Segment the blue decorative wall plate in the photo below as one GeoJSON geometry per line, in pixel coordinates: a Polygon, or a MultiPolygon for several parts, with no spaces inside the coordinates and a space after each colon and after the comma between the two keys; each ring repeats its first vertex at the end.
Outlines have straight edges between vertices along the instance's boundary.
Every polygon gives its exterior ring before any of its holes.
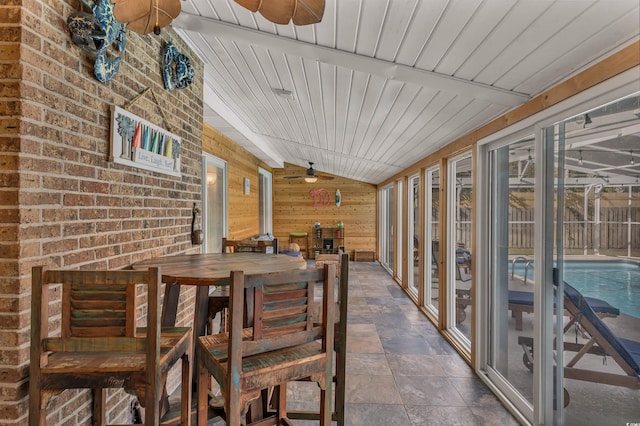
{"type": "Polygon", "coordinates": [[[182,89],[188,87],[193,81],[195,71],[192,66],[188,57],[178,51],[176,47],[171,42],[167,42],[164,49],[163,58],[163,76],[165,87],[169,92],[174,88],[182,89]]]}

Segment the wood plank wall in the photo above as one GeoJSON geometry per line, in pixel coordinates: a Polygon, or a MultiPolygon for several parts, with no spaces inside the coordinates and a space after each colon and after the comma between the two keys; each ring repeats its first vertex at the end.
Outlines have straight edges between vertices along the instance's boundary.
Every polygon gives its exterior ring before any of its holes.
{"type": "Polygon", "coordinates": [[[345,225],[345,247],[351,255],[354,248],[376,250],[376,200],[377,194],[375,185],[335,176],[333,180],[319,180],[311,185],[302,179],[289,180],[283,177],[293,175],[304,175],[307,169],[286,163],[284,169],[272,169],[239,145],[210,126],[204,124],[202,150],[228,162],[228,238],[239,239],[259,234],[258,197],[258,166],[270,171],[273,175],[273,233],[281,242],[287,242],[291,232],[310,232],[314,222],[320,222],[322,226],[336,226],[339,220],[345,225]],[[323,207],[313,207],[312,189],[326,189],[331,195],[330,205],[323,207]],[[243,181],[247,176],[251,182],[250,195],[243,195],[243,181]],[[335,205],[335,193],[338,188],[341,192],[342,200],[340,208],[335,205]]]}
{"type": "MultiPolygon", "coordinates": [[[[273,204],[274,226],[274,234],[283,241],[288,241],[289,232],[310,232],[314,222],[320,222],[322,227],[329,226],[335,227],[340,220],[344,223],[345,246],[348,253],[352,255],[353,249],[361,249],[376,250],[376,200],[377,194],[375,185],[336,176],[334,180],[319,180],[315,183],[307,183],[302,179],[284,179],[284,176],[303,175],[307,172],[305,168],[285,163],[284,169],[274,169],[274,179],[273,183],[274,195],[273,204]],[[331,196],[329,206],[314,207],[314,202],[310,190],[324,189],[328,191],[331,196]],[[335,194],[337,189],[340,190],[342,198],[340,207],[335,206],[335,194]]],[[[319,175],[332,176],[325,173],[318,172],[319,175]]]]}
{"type": "Polygon", "coordinates": [[[203,140],[202,147],[203,151],[213,155],[227,162],[228,172],[228,239],[241,239],[259,234],[259,217],[258,208],[259,204],[258,185],[258,166],[272,172],[271,168],[242,147],[207,124],[203,125],[203,140]],[[250,195],[244,195],[244,178],[250,178],[250,195]]]}

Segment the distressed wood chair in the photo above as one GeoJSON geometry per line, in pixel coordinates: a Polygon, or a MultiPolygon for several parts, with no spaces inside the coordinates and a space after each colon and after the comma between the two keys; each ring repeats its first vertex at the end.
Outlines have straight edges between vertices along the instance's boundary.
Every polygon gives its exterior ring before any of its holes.
{"type": "MultiPolygon", "coordinates": [[[[220,325],[220,331],[224,330],[226,326],[227,316],[227,311],[229,304],[229,286],[218,286],[209,294],[208,301],[207,327],[209,329],[207,334],[212,334],[214,327],[214,320],[217,314],[221,312],[220,325]]],[[[272,248],[272,254],[277,254],[277,239],[270,241],[233,240],[222,237],[222,253],[252,252],[259,253],[268,253],[268,248],[272,248]]]]}
{"type": "MultiPolygon", "coordinates": [[[[335,392],[332,416],[333,421],[339,426],[344,426],[345,422],[345,389],[346,371],[347,317],[348,287],[349,255],[345,253],[340,255],[334,254],[323,254],[316,256],[316,268],[322,268],[327,264],[335,264],[337,273],[337,294],[335,312],[335,332],[334,336],[335,368],[333,380],[335,384],[335,392]]],[[[308,410],[304,411],[300,410],[292,410],[287,413],[291,419],[312,420],[318,420],[320,416],[320,412],[308,410]]],[[[316,314],[315,318],[321,317],[316,314]]]]}
{"type": "Polygon", "coordinates": [[[307,377],[318,383],[321,389],[320,425],[331,424],[331,400],[334,330],[334,309],[335,265],[328,265],[323,269],[314,269],[246,276],[240,271],[232,271],[231,278],[229,321],[229,332],[199,337],[198,342],[199,351],[198,374],[198,425],[203,426],[207,425],[208,391],[208,380],[211,375],[219,383],[224,400],[227,425],[238,426],[249,402],[262,396],[260,391],[277,386],[279,396],[275,414],[259,421],[259,425],[275,425],[290,424],[286,410],[286,382],[307,377]],[[314,287],[320,283],[323,288],[323,318],[318,324],[313,320],[312,310],[314,287]],[[243,327],[246,320],[253,327],[247,328],[243,327]]]}
{"type": "Polygon", "coordinates": [[[222,240],[222,253],[252,252],[259,253],[264,253],[277,254],[277,239],[269,240],[271,241],[246,239],[240,240],[230,240],[223,237],[222,240]]]}
{"type": "Polygon", "coordinates": [[[168,371],[178,360],[182,361],[181,403],[180,416],[182,425],[190,425],[191,386],[190,382],[192,333],[190,328],[160,327],[160,271],[156,268],[139,271],[129,270],[107,271],[49,270],[34,266],[32,273],[31,334],[29,401],[29,425],[45,425],[47,404],[52,397],[67,389],[89,388],[93,390],[93,425],[105,425],[106,388],[122,388],[136,395],[144,410],[145,425],[160,425],[160,402],[168,371]],[[141,296],[136,295],[136,287],[141,284],[147,285],[146,327],[138,329],[136,322],[141,296]],[[60,332],[50,336],[50,307],[53,315],[60,315],[60,332]],[[60,293],[60,308],[49,304],[49,296],[60,293]]]}

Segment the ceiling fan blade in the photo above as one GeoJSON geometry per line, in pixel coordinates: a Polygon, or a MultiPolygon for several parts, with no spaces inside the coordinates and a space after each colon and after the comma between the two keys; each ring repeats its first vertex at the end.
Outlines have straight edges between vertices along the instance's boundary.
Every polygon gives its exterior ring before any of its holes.
{"type": "Polygon", "coordinates": [[[321,176],[316,176],[318,179],[323,180],[332,180],[335,178],[331,176],[325,176],[319,175],[321,176]]]}
{"type": "Polygon", "coordinates": [[[305,177],[304,175],[297,175],[293,176],[284,176],[284,179],[297,179],[305,177]]]}
{"type": "Polygon", "coordinates": [[[262,2],[262,0],[235,0],[238,4],[253,12],[255,12],[259,9],[262,2]]]}
{"type": "Polygon", "coordinates": [[[306,25],[318,23],[322,20],[325,7],[325,0],[298,0],[294,15],[293,16],[293,21],[295,25],[306,25]]]}
{"type": "Polygon", "coordinates": [[[152,0],[143,1],[135,0],[117,0],[114,4],[114,16],[119,22],[127,24],[127,29],[140,34],[146,34],[153,31],[156,21],[156,17],[160,28],[167,26],[180,14],[181,8],[180,0],[157,0],[157,3],[152,0]]]}
{"type": "Polygon", "coordinates": [[[268,20],[277,24],[287,25],[293,16],[296,9],[296,0],[283,0],[275,1],[271,1],[266,1],[261,3],[259,10],[262,15],[268,20]]]}

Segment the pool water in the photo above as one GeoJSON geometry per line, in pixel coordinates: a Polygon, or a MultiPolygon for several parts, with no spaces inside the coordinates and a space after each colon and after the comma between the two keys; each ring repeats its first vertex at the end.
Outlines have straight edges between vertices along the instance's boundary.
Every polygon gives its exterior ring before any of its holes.
{"type": "MultiPolygon", "coordinates": [[[[626,260],[593,260],[565,260],[564,265],[564,281],[572,285],[585,296],[599,298],[618,308],[625,314],[640,318],[640,263],[626,260]]],[[[515,275],[524,276],[525,262],[517,262],[515,266],[515,275]]],[[[530,266],[527,272],[528,281],[532,279],[534,267],[530,266]]],[[[511,273],[511,263],[509,269],[509,277],[511,273]]]]}

